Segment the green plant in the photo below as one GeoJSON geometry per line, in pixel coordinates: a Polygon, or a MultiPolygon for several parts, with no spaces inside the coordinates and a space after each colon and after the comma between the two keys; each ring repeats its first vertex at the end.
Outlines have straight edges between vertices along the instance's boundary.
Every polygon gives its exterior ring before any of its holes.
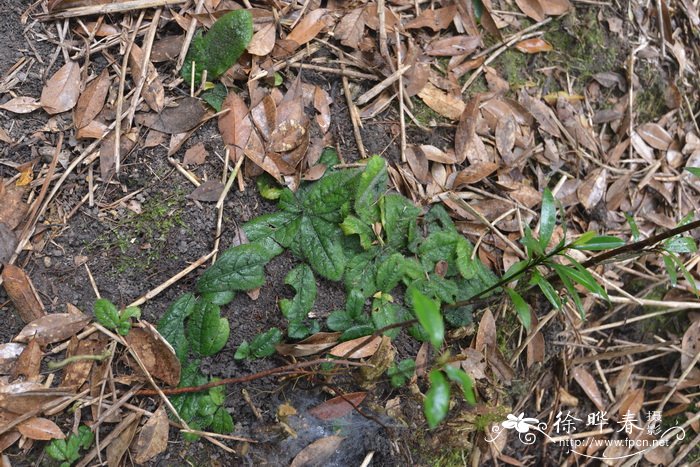
{"type": "Polygon", "coordinates": [[[53,459],[60,462],[61,467],[68,467],[78,460],[80,450],[87,450],[92,444],[94,439],[94,435],[88,426],[82,425],[78,428],[78,433],[73,433],[66,439],[53,439],[45,448],[45,452],[53,459]]]}
{"type": "Polygon", "coordinates": [[[106,328],[116,330],[119,335],[127,335],[132,326],[131,318],[139,319],[141,315],[141,310],[137,307],[128,307],[120,311],[118,311],[115,305],[108,300],[104,299],[98,299],[94,305],[94,313],[98,322],[106,328]]]}

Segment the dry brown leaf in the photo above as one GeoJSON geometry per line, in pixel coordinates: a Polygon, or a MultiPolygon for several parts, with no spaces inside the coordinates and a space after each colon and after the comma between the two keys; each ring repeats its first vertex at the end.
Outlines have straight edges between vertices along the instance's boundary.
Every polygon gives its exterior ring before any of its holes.
{"type": "Polygon", "coordinates": [[[497,337],[495,319],[490,309],[487,308],[480,321],[478,329],[473,346],[475,350],[484,354],[487,347],[497,346],[497,337]]]}
{"type": "Polygon", "coordinates": [[[482,180],[495,172],[498,168],[498,164],[491,162],[481,162],[469,165],[467,168],[457,173],[453,183],[452,189],[458,190],[466,186],[474,184],[482,180]]]}
{"type": "Polygon", "coordinates": [[[516,125],[515,118],[511,115],[506,116],[508,117],[499,120],[495,129],[495,137],[496,147],[501,156],[506,160],[510,160],[516,139],[517,123],[516,125]]]}
{"type": "Polygon", "coordinates": [[[146,462],[167,449],[168,436],[169,432],[169,421],[165,406],[161,406],[148,420],[141,429],[138,439],[135,445],[135,450],[134,461],[138,464],[142,464],[146,462]]]}
{"type": "MultiPolygon", "coordinates": [[[[529,368],[536,363],[541,363],[545,361],[545,339],[541,332],[538,331],[532,338],[527,347],[526,358],[527,356],[527,368],[529,368]]],[[[531,325],[534,330],[539,322],[535,313],[531,310],[531,325]]]]}
{"type": "Polygon", "coordinates": [[[33,417],[19,424],[17,428],[20,433],[30,439],[47,441],[53,439],[65,439],[65,435],[55,423],[45,418],[37,417],[33,417]]]}
{"type": "Polygon", "coordinates": [[[0,223],[4,224],[9,230],[15,230],[24,219],[29,207],[22,199],[26,190],[13,184],[5,185],[4,180],[0,179],[0,223]]]}
{"type": "Polygon", "coordinates": [[[8,111],[13,113],[20,114],[24,114],[32,112],[37,109],[41,107],[41,105],[35,98],[24,96],[20,96],[9,100],[3,104],[0,104],[0,109],[8,111]]]}
{"type": "Polygon", "coordinates": [[[454,164],[458,162],[456,157],[453,151],[446,152],[432,145],[421,145],[420,148],[426,158],[430,161],[437,162],[445,164],[454,164]]]}
{"type": "Polygon", "coordinates": [[[423,100],[426,105],[439,114],[452,120],[458,120],[465,108],[464,102],[458,98],[441,90],[431,83],[429,81],[417,95],[423,100]]]}
{"type": "Polygon", "coordinates": [[[80,92],[80,66],[77,62],[71,61],[63,66],[53,75],[48,79],[43,88],[41,94],[40,103],[46,112],[53,115],[67,111],[73,108],[76,104],[78,100],[80,92]]]}
{"type": "Polygon", "coordinates": [[[552,110],[547,105],[540,101],[531,97],[523,90],[519,95],[519,101],[523,106],[535,119],[540,126],[540,129],[558,138],[561,138],[561,133],[557,124],[556,118],[552,110]]]}
{"type": "Polygon", "coordinates": [[[33,285],[31,280],[21,268],[10,264],[6,264],[3,270],[2,275],[3,285],[5,290],[15,306],[20,317],[25,323],[29,323],[45,315],[45,309],[33,285]]]}
{"type": "Polygon", "coordinates": [[[332,435],[315,441],[300,451],[291,462],[290,467],[307,467],[324,465],[324,463],[338,448],[345,438],[345,437],[332,435]]]}
{"type": "Polygon", "coordinates": [[[476,126],[479,113],[480,95],[476,93],[467,103],[460,117],[455,136],[455,152],[457,163],[462,163],[466,159],[472,164],[491,162],[495,162],[494,158],[487,151],[481,139],[476,132],[476,126]]]}
{"type": "Polygon", "coordinates": [[[270,136],[269,147],[270,151],[278,153],[292,151],[300,145],[307,132],[304,122],[292,119],[283,121],[274,129],[270,136]]]}
{"type": "Polygon", "coordinates": [[[633,414],[638,414],[642,408],[644,400],[644,389],[634,389],[626,394],[626,395],[622,400],[619,407],[618,411],[618,415],[620,419],[629,412],[633,414]]]}
{"type": "Polygon", "coordinates": [[[264,140],[268,141],[277,121],[277,107],[273,98],[269,95],[265,95],[258,104],[251,109],[251,115],[253,122],[264,140]]]}
{"type": "Polygon", "coordinates": [[[165,139],[165,133],[155,130],[150,130],[143,145],[144,148],[148,148],[155,147],[164,143],[165,139]]]}
{"type": "Polygon", "coordinates": [[[187,196],[187,198],[203,202],[217,202],[224,189],[224,185],[219,180],[211,179],[203,183],[187,196]]]}
{"type": "Polygon", "coordinates": [[[555,16],[562,15],[573,9],[573,7],[569,0],[539,0],[540,5],[541,5],[545,15],[550,15],[555,16]]]}
{"type": "Polygon", "coordinates": [[[432,56],[445,56],[468,55],[475,51],[481,43],[481,38],[478,36],[474,36],[458,35],[436,40],[428,44],[425,48],[425,54],[432,56]]]}
{"type": "Polygon", "coordinates": [[[243,151],[246,147],[252,131],[252,123],[249,114],[248,108],[242,98],[232,91],[227,96],[222,104],[222,110],[229,109],[229,112],[220,116],[218,122],[218,127],[223,139],[224,143],[229,146],[231,159],[236,161],[243,156],[243,151]]]}
{"type": "Polygon", "coordinates": [[[364,401],[367,395],[367,392],[354,392],[335,397],[320,404],[309,410],[309,414],[322,420],[330,420],[342,417],[351,412],[364,401]]]}
{"type": "Polygon", "coordinates": [[[270,22],[270,23],[263,25],[253,36],[247,47],[247,50],[250,54],[263,57],[269,55],[272,51],[274,49],[276,36],[276,26],[274,22],[270,22]]]}
{"type": "Polygon", "coordinates": [[[446,28],[450,25],[455,18],[457,11],[456,5],[450,5],[443,8],[433,9],[426,9],[416,18],[403,25],[405,29],[413,29],[425,27],[429,28],[436,32],[446,28]]]}
{"type": "Polygon", "coordinates": [[[10,371],[18,357],[21,355],[25,347],[24,345],[17,343],[7,343],[3,344],[0,344],[0,374],[6,374],[10,371]]]}
{"type": "Polygon", "coordinates": [[[43,316],[27,324],[13,340],[14,342],[27,343],[34,337],[41,346],[52,343],[59,342],[68,339],[75,334],[81,331],[87,324],[91,320],[88,316],[69,313],[56,313],[43,316]]]}
{"type": "MultiPolygon", "coordinates": [[[[0,453],[4,452],[8,448],[10,447],[17,441],[21,438],[21,434],[16,430],[12,430],[7,432],[0,435],[0,453]]],[[[1,467],[6,467],[5,464],[1,467]]],[[[7,466],[8,467],[12,466],[7,466]]]]}
{"type": "Polygon", "coordinates": [[[332,20],[331,16],[327,14],[328,10],[323,8],[318,8],[308,13],[294,28],[286,37],[286,41],[290,41],[296,43],[298,47],[310,41],[320,33],[332,20]]]}
{"type": "Polygon", "coordinates": [[[172,348],[154,327],[146,323],[144,328],[132,328],[128,335],[124,337],[127,342],[139,357],[148,372],[155,378],[170,386],[175,386],[179,383],[181,370],[180,363],[172,348]]]}
{"type": "Polygon", "coordinates": [[[337,343],[341,333],[339,332],[319,332],[303,340],[293,344],[278,344],[276,347],[276,351],[281,355],[288,356],[301,357],[315,354],[325,350],[333,346],[337,343]]]}
{"type": "Polygon", "coordinates": [[[607,184],[607,169],[594,169],[578,188],[577,193],[578,198],[582,205],[588,210],[590,210],[598,204],[604,197],[607,184]]]}
{"type": "Polygon", "coordinates": [[[329,130],[331,122],[330,104],[332,103],[332,99],[326,91],[319,86],[315,86],[313,98],[313,104],[318,113],[315,119],[322,132],[325,133],[329,130]]]}
{"type": "Polygon", "coordinates": [[[462,349],[461,356],[463,359],[461,362],[461,366],[464,371],[474,379],[483,379],[487,377],[485,371],[487,366],[486,359],[481,351],[470,348],[462,349]]]}
{"type": "Polygon", "coordinates": [[[13,231],[9,229],[5,223],[0,222],[0,263],[5,263],[9,261],[13,255],[16,249],[18,244],[18,240],[16,235],[13,231]]]}
{"type": "Polygon", "coordinates": [[[516,0],[516,3],[521,10],[524,14],[538,22],[545,20],[544,19],[544,10],[539,0],[516,0]]]}
{"type": "Polygon", "coordinates": [[[344,14],[343,15],[334,30],[334,37],[344,45],[353,49],[357,49],[360,41],[363,37],[365,25],[365,19],[366,15],[364,7],[354,9],[344,14]]]}
{"type": "Polygon", "coordinates": [[[605,410],[605,406],[602,395],[593,376],[583,367],[580,366],[573,369],[572,373],[574,378],[583,390],[584,392],[600,412],[605,410]]]}
{"type": "Polygon", "coordinates": [[[245,156],[249,158],[253,163],[276,179],[280,183],[284,183],[282,175],[276,161],[269,157],[267,153],[260,137],[256,131],[252,131],[249,139],[244,151],[245,156]]]}
{"type": "MultiPolygon", "coordinates": [[[[100,172],[103,179],[106,180],[115,172],[115,135],[112,131],[102,142],[99,153],[100,163],[100,172]]],[[[138,130],[134,127],[130,132],[121,136],[119,144],[120,148],[120,156],[122,159],[134,148],[136,140],[138,139],[138,130]]]]}
{"type": "Polygon", "coordinates": [[[365,336],[343,342],[330,349],[329,353],[334,356],[338,357],[354,359],[364,358],[372,356],[378,349],[382,341],[381,336],[365,336]],[[345,355],[360,345],[361,343],[362,346],[349,355],[345,355]]]}
{"type": "Polygon", "coordinates": [[[700,321],[696,321],[690,325],[684,334],[682,341],[681,348],[683,352],[681,354],[681,367],[684,371],[689,367],[693,360],[700,350],[700,321]]]}
{"type": "Polygon", "coordinates": [[[33,382],[21,382],[4,385],[0,385],[0,408],[12,413],[20,414],[32,411],[47,402],[57,399],[71,396],[72,394],[60,388],[47,388],[41,384],[33,382]]]}
{"type": "Polygon", "coordinates": [[[413,145],[409,145],[405,151],[408,164],[416,179],[421,183],[428,183],[431,179],[429,172],[429,162],[420,147],[413,145]]]}
{"type": "Polygon", "coordinates": [[[12,368],[10,375],[11,380],[15,380],[21,376],[22,376],[24,381],[37,381],[41,366],[41,362],[43,355],[39,345],[35,339],[32,339],[24,349],[22,353],[16,361],[12,368]]]}
{"type": "Polygon", "coordinates": [[[98,139],[103,137],[109,130],[108,126],[102,122],[97,120],[92,120],[85,126],[77,130],[76,135],[76,139],[98,139]]]}
{"type": "Polygon", "coordinates": [[[304,173],[301,180],[308,181],[315,181],[321,178],[327,170],[327,166],[324,164],[316,164],[304,173]]]}
{"type": "Polygon", "coordinates": [[[186,97],[177,102],[177,106],[164,108],[162,112],[158,113],[136,114],[135,121],[139,124],[158,131],[169,134],[177,134],[184,133],[194,128],[200,124],[206,113],[206,109],[199,98],[186,97]]]}
{"type": "MultiPolygon", "coordinates": [[[[367,27],[375,31],[378,31],[380,26],[379,21],[378,7],[377,3],[373,2],[366,7],[366,15],[365,19],[367,27]]],[[[385,28],[388,33],[395,33],[396,29],[400,29],[400,22],[398,17],[392,10],[385,6],[384,8],[385,12],[385,28]]]]}
{"type": "MultiPolygon", "coordinates": [[[[134,80],[137,83],[144,79],[144,83],[141,94],[148,105],[154,112],[158,113],[163,110],[165,101],[164,87],[156,70],[150,60],[145,64],[145,69],[143,69],[144,54],[141,48],[133,43],[129,57],[129,64],[131,68],[134,80]]],[[[138,99],[138,96],[133,97],[138,99]]]]}
{"type": "Polygon", "coordinates": [[[183,160],[183,164],[188,165],[200,165],[204,163],[208,154],[205,147],[203,143],[200,142],[186,150],[183,160]]]}
{"type": "MultiPolygon", "coordinates": [[[[93,366],[93,360],[82,359],[68,364],[64,369],[60,387],[79,389],[86,381],[93,366]]],[[[84,340],[78,340],[76,336],[71,337],[66,353],[66,358],[78,355],[98,355],[103,352],[107,344],[106,337],[98,332],[96,337],[92,336],[84,340]]]]}
{"type": "Polygon", "coordinates": [[[515,44],[515,47],[520,51],[524,53],[531,54],[546,52],[553,50],[553,46],[548,42],[541,38],[537,37],[523,40],[515,44]]]}
{"type": "Polygon", "coordinates": [[[111,81],[109,75],[108,68],[104,68],[100,75],[88,84],[78,100],[73,116],[74,124],[77,129],[81,129],[90,124],[103,108],[110,86],[111,81]]]}
{"type": "Polygon", "coordinates": [[[185,36],[184,34],[180,35],[171,35],[163,37],[153,43],[150,59],[154,63],[164,62],[177,59],[180,53],[185,36]]]}
{"type": "Polygon", "coordinates": [[[661,150],[668,150],[673,141],[673,137],[662,127],[656,123],[648,123],[641,125],[637,128],[637,132],[647,144],[656,149],[661,150]]]}
{"type": "Polygon", "coordinates": [[[122,464],[120,461],[128,449],[137,430],[141,417],[140,415],[132,414],[135,416],[123,420],[115,429],[115,431],[121,429],[117,437],[113,439],[111,443],[107,446],[106,455],[107,465],[110,467],[117,467],[122,464]]]}

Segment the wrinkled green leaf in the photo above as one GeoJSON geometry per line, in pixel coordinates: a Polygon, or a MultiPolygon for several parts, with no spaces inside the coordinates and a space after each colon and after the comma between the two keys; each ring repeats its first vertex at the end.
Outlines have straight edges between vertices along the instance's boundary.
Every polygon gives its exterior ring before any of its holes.
{"type": "Polygon", "coordinates": [[[385,160],[381,157],[375,155],[369,159],[360,177],[357,188],[354,207],[358,217],[367,223],[371,224],[380,220],[379,198],[383,195],[387,188],[388,176],[385,160]]]}
{"type": "Polygon", "coordinates": [[[348,205],[353,198],[358,172],[353,170],[344,170],[342,171],[332,172],[307,187],[300,189],[298,195],[301,200],[301,205],[305,213],[320,217],[329,222],[338,223],[342,221],[346,214],[347,209],[342,206],[348,205]]]}
{"type": "Polygon", "coordinates": [[[279,186],[272,176],[266,173],[265,173],[256,178],[256,184],[261,196],[266,199],[270,200],[274,200],[279,199],[282,192],[283,188],[279,186]]]}
{"type": "Polygon", "coordinates": [[[269,260],[269,255],[261,246],[255,243],[236,245],[225,251],[211,267],[204,272],[197,283],[197,289],[201,293],[232,291],[245,291],[254,289],[263,285],[265,280],[264,271],[264,266],[269,260]]]}
{"type": "Polygon", "coordinates": [[[116,329],[120,323],[119,313],[115,305],[106,299],[97,299],[94,305],[94,314],[99,323],[109,329],[116,329]]]}
{"type": "Polygon", "coordinates": [[[280,308],[284,316],[289,320],[297,320],[304,319],[313,306],[317,293],[317,287],[313,273],[309,267],[305,264],[300,264],[289,272],[285,278],[285,284],[292,286],[297,292],[292,300],[284,299],[280,300],[280,308]]]}
{"type": "Polygon", "coordinates": [[[391,292],[398,284],[403,276],[405,259],[403,255],[399,253],[393,253],[379,264],[377,268],[376,281],[377,288],[381,291],[386,292],[391,292]]]}
{"type": "Polygon", "coordinates": [[[191,83],[193,68],[195,86],[200,84],[204,70],[207,70],[207,80],[216,79],[233,66],[241,55],[252,38],[253,32],[253,20],[252,15],[248,10],[240,9],[228,13],[219,18],[204,36],[199,32],[192,41],[183,66],[181,70],[181,75],[186,83],[191,83]]]}
{"type": "Polygon", "coordinates": [[[282,333],[278,328],[274,327],[256,336],[249,345],[245,340],[241,345],[234,356],[235,359],[252,358],[264,358],[274,354],[276,345],[282,341],[282,333]]]}
{"type": "Polygon", "coordinates": [[[372,248],[366,252],[356,255],[350,259],[347,265],[344,281],[347,291],[355,290],[360,292],[364,298],[371,296],[377,291],[376,281],[377,265],[375,260],[379,252],[379,248],[372,248]]]}
{"type": "Polygon", "coordinates": [[[184,322],[191,314],[194,310],[196,299],[193,294],[189,293],[178,298],[175,302],[171,304],[166,312],[156,325],[158,331],[174,349],[178,359],[182,362],[187,354],[189,347],[185,334],[184,322]]]}
{"type": "Polygon", "coordinates": [[[234,426],[233,420],[231,416],[227,410],[223,407],[219,407],[213,416],[211,423],[211,430],[217,433],[225,434],[233,432],[234,426]]]}
{"type": "Polygon", "coordinates": [[[297,214],[284,211],[261,215],[243,224],[242,228],[250,242],[259,244],[270,259],[282,253],[283,249],[276,237],[278,232],[294,221],[299,219],[297,214]]]}
{"type": "Polygon", "coordinates": [[[351,235],[355,234],[359,236],[360,242],[363,249],[367,250],[371,248],[374,241],[375,241],[376,237],[371,227],[360,219],[352,215],[348,215],[340,226],[345,235],[351,235]]]}
{"type": "Polygon", "coordinates": [[[340,280],[345,269],[346,261],[341,242],[341,231],[337,226],[319,217],[302,216],[299,233],[302,252],[314,270],[326,279],[336,281],[340,280]]]}
{"type": "Polygon", "coordinates": [[[228,94],[227,88],[221,83],[217,83],[214,87],[202,93],[200,97],[217,112],[220,112],[222,108],[223,102],[226,98],[228,94]]]}
{"type": "Polygon", "coordinates": [[[461,386],[464,397],[467,402],[472,405],[476,405],[476,396],[474,391],[472,378],[462,370],[446,364],[443,368],[449,379],[457,383],[461,386]]]}
{"type": "Polygon", "coordinates": [[[386,237],[386,242],[388,246],[398,249],[406,247],[412,240],[411,236],[417,235],[416,231],[416,223],[421,210],[412,204],[410,200],[398,194],[387,194],[380,199],[380,206],[383,210],[382,217],[382,221],[386,237]]]}
{"type": "Polygon", "coordinates": [[[450,388],[447,380],[441,371],[437,370],[432,370],[429,375],[430,385],[430,389],[427,391],[424,403],[424,413],[430,429],[434,428],[444,419],[448,412],[450,395],[450,388]]]}
{"type": "Polygon", "coordinates": [[[220,316],[220,310],[218,306],[209,302],[203,300],[196,303],[195,308],[189,318],[187,330],[187,338],[193,352],[203,356],[210,356],[221,350],[225,345],[228,339],[230,331],[228,320],[220,316]]]}
{"type": "MultiPolygon", "coordinates": [[[[398,306],[392,303],[390,303],[382,299],[375,299],[373,303],[371,316],[375,329],[381,329],[399,322],[398,315],[398,306]]],[[[401,329],[395,328],[386,331],[382,334],[393,339],[397,336],[401,329]]]]}
{"type": "Polygon", "coordinates": [[[414,288],[409,291],[414,311],[419,322],[427,332],[431,343],[436,349],[440,348],[444,340],[444,323],[437,303],[424,295],[418,289],[414,288]]]}
{"type": "Polygon", "coordinates": [[[387,371],[387,375],[390,379],[392,386],[397,387],[401,387],[413,376],[416,367],[414,359],[405,359],[397,364],[392,364],[387,371]]]}
{"type": "Polygon", "coordinates": [[[514,290],[510,288],[505,289],[508,294],[523,325],[528,331],[531,327],[531,318],[529,305],[525,301],[519,293],[514,290]]]}

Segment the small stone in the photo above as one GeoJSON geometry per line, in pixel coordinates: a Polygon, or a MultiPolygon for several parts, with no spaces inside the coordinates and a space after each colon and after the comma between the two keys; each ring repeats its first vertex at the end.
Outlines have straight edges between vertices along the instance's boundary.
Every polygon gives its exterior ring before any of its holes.
{"type": "Polygon", "coordinates": [[[47,268],[51,267],[52,262],[50,257],[48,256],[44,256],[43,259],[44,266],[47,268]]]}

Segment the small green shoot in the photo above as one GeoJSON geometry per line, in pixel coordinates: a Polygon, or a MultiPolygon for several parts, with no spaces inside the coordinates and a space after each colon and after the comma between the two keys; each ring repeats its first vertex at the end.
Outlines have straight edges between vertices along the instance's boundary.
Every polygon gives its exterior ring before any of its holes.
{"type": "Polygon", "coordinates": [[[115,305],[106,299],[99,299],[95,302],[94,309],[95,317],[100,324],[109,329],[116,330],[118,334],[126,336],[132,327],[131,318],[139,319],[141,315],[141,310],[137,307],[128,307],[120,311],[118,311],[115,305]]]}
{"type": "Polygon", "coordinates": [[[87,450],[92,444],[94,440],[94,435],[88,426],[82,425],[78,428],[78,433],[73,433],[66,439],[53,439],[45,448],[45,452],[53,459],[61,463],[60,467],[69,467],[80,458],[80,450],[87,450]]]}

